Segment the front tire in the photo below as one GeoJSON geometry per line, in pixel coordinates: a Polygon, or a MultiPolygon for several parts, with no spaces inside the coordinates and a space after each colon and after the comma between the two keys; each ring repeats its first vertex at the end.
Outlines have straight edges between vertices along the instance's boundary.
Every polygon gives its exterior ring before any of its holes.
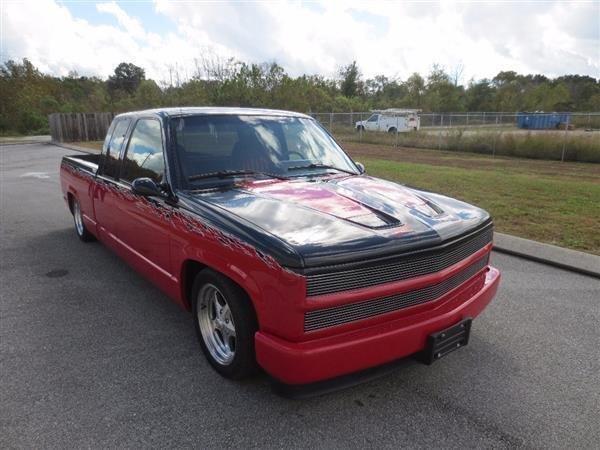
{"type": "Polygon", "coordinates": [[[87,229],[84,222],[79,201],[75,198],[73,198],[72,203],[72,209],[74,221],[75,229],[77,235],[81,241],[86,242],[90,242],[95,241],[95,238],[87,229]]]}
{"type": "Polygon", "coordinates": [[[242,289],[226,277],[209,269],[205,269],[197,275],[192,288],[193,314],[197,334],[202,351],[210,364],[221,375],[230,379],[241,379],[246,378],[256,373],[258,368],[255,357],[254,336],[258,328],[255,314],[250,300],[242,289]]]}

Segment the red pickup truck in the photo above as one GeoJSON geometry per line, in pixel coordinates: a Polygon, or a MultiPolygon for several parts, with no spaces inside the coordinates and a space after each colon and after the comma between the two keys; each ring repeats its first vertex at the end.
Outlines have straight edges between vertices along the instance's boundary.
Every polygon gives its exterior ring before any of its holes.
{"type": "Polygon", "coordinates": [[[242,378],[261,368],[281,383],[297,385],[332,379],[414,355],[429,364],[468,342],[471,322],[495,296],[501,274],[488,264],[492,247],[492,220],[484,210],[441,195],[425,192],[368,176],[360,163],[355,163],[320,124],[308,116],[293,112],[236,108],[168,108],[116,115],[99,155],[64,156],[61,166],[61,187],[74,221],[76,233],[82,241],[100,240],[187,310],[192,311],[201,348],[211,365],[226,378],[242,378]]]}

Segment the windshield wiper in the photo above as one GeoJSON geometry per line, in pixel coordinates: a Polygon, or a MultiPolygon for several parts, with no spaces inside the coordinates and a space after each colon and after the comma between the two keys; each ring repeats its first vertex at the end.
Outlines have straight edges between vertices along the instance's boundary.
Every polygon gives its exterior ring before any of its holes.
{"type": "Polygon", "coordinates": [[[207,173],[202,174],[192,175],[188,177],[188,181],[194,181],[202,179],[213,178],[219,178],[221,179],[243,175],[262,175],[270,178],[274,178],[282,180],[288,179],[286,177],[279,175],[266,172],[257,171],[249,170],[224,170],[220,171],[207,173]]]}
{"type": "Polygon", "coordinates": [[[288,167],[288,171],[292,171],[309,169],[318,168],[326,169],[330,169],[350,174],[354,175],[358,175],[356,173],[345,169],[343,169],[333,166],[320,163],[311,163],[311,164],[295,166],[288,167]]]}

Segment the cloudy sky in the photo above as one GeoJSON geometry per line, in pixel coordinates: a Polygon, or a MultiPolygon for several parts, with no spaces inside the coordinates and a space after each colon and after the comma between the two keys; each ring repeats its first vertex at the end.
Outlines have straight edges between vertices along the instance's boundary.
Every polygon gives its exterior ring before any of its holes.
{"type": "Polygon", "coordinates": [[[462,79],[492,77],[501,70],[514,70],[521,73],[541,73],[552,76],[570,73],[584,74],[600,78],[600,1],[540,2],[421,2],[335,1],[233,2],[217,1],[191,2],[156,0],[152,2],[112,2],[39,0],[25,1],[1,0],[2,60],[28,58],[43,71],[64,76],[71,70],[87,75],[108,76],[120,61],[132,62],[145,68],[148,76],[158,80],[166,80],[169,66],[178,68],[183,76],[193,74],[194,59],[207,55],[231,57],[250,62],[278,61],[292,76],[304,73],[333,76],[341,65],[357,60],[365,77],[381,74],[405,79],[413,72],[427,73],[435,62],[452,72],[464,66],[462,79]]]}

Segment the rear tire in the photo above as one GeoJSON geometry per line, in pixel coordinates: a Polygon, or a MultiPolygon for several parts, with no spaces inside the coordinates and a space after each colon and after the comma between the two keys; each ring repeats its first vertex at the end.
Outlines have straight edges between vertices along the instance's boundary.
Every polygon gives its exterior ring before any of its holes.
{"type": "Polygon", "coordinates": [[[87,229],[84,222],[79,201],[73,196],[72,203],[72,211],[74,220],[75,230],[77,235],[81,241],[86,242],[92,242],[96,240],[95,238],[87,229]]]}
{"type": "Polygon", "coordinates": [[[255,374],[258,370],[255,355],[254,335],[258,329],[256,317],[250,300],[245,292],[241,288],[226,277],[210,269],[205,269],[196,276],[192,289],[192,305],[194,321],[198,339],[202,350],[209,363],[220,374],[226,378],[233,379],[243,379],[255,374]]]}

